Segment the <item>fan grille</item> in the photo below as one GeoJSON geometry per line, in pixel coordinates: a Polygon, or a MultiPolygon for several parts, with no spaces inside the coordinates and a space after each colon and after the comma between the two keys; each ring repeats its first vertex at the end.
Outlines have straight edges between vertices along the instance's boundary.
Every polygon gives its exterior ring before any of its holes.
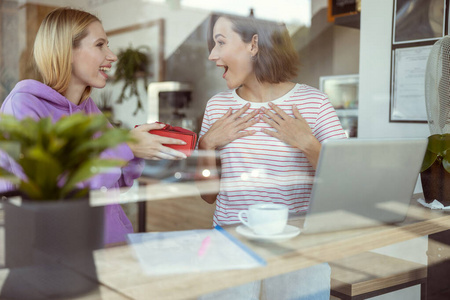
{"type": "Polygon", "coordinates": [[[425,80],[425,96],[428,122],[431,135],[432,134],[441,134],[450,132],[450,36],[445,36],[434,44],[428,57],[425,80]]]}

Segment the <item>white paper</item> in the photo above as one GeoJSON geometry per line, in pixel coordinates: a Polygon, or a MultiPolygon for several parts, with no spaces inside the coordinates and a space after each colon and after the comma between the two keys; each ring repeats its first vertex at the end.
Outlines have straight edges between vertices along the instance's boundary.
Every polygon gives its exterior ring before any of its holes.
{"type": "Polygon", "coordinates": [[[420,121],[427,120],[426,106],[425,101],[425,72],[427,60],[432,46],[422,46],[420,47],[401,48],[394,51],[393,78],[393,93],[391,118],[394,120],[411,120],[420,121]]]}
{"type": "Polygon", "coordinates": [[[219,270],[238,269],[254,268],[265,265],[265,261],[246,246],[221,228],[219,227],[209,230],[192,230],[182,231],[146,233],[136,233],[128,235],[128,241],[134,249],[137,257],[144,272],[148,275],[160,275],[219,270]]]}
{"type": "Polygon", "coordinates": [[[417,201],[424,206],[433,209],[450,210],[450,206],[445,206],[440,202],[436,200],[430,203],[427,203],[424,199],[420,198],[417,201]]]}

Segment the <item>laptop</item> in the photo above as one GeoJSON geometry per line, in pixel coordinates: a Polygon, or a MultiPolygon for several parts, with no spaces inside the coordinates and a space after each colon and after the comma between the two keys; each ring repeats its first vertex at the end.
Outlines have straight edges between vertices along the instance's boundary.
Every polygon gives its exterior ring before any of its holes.
{"type": "Polygon", "coordinates": [[[309,209],[307,213],[302,234],[338,231],[387,224],[401,223],[406,217],[408,209],[422,163],[427,145],[427,139],[355,139],[326,140],[323,144],[319,159],[311,196],[309,209]]]}

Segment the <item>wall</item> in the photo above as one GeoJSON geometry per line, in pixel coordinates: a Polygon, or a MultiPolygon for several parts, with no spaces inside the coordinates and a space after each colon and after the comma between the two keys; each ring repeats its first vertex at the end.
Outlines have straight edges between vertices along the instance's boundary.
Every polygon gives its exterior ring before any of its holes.
{"type": "MultiPolygon", "coordinates": [[[[390,87],[390,70],[391,64],[390,57],[393,9],[393,0],[362,0],[361,15],[360,71],[359,118],[358,135],[362,138],[392,138],[425,137],[429,135],[427,124],[404,123],[389,123],[390,87]]],[[[375,250],[376,252],[426,264],[427,237],[422,237],[375,250]]],[[[395,293],[387,294],[385,299],[419,299],[419,291],[416,286],[411,288],[402,290],[406,295],[395,293]]],[[[421,187],[418,181],[415,192],[421,192],[421,187]]]]}
{"type": "MultiPolygon", "coordinates": [[[[208,54],[206,46],[206,19],[210,12],[191,9],[171,9],[168,5],[138,0],[116,0],[112,1],[98,0],[82,0],[77,6],[98,14],[107,32],[113,30],[136,24],[143,24],[149,21],[164,18],[166,23],[165,44],[166,72],[166,80],[171,80],[187,82],[192,84],[194,88],[192,105],[188,111],[188,116],[201,119],[206,101],[218,91],[226,89],[225,81],[221,77],[222,70],[207,60],[208,54]],[[117,11],[123,12],[117,17],[117,11]]],[[[310,29],[302,27],[293,33],[294,42],[304,62],[300,76],[295,80],[319,88],[319,76],[358,73],[359,37],[359,30],[337,26],[326,22],[326,0],[312,4],[312,10],[322,12],[313,17],[310,29]],[[345,43],[354,45],[350,51],[345,51],[345,43]],[[345,55],[350,59],[341,59],[341,55],[345,55]]],[[[152,51],[157,51],[157,28],[137,30],[133,33],[110,36],[110,46],[117,55],[119,49],[128,46],[131,42],[135,47],[143,44],[150,46],[152,51]]],[[[146,121],[146,89],[140,81],[139,92],[144,105],[144,110],[133,115],[136,105],[136,99],[131,99],[121,104],[114,104],[116,119],[120,120],[127,128],[146,121]]],[[[123,83],[117,83],[109,82],[106,88],[102,90],[94,90],[92,96],[95,101],[99,100],[101,96],[110,93],[111,98],[114,102],[120,93],[123,83]]],[[[56,2],[55,0],[43,0],[39,2],[49,5],[56,2]]],[[[157,75],[157,61],[152,66],[153,73],[157,75]]],[[[157,81],[156,75],[149,81],[157,81]]]]}
{"type": "Polygon", "coordinates": [[[223,68],[216,67],[215,63],[208,60],[209,53],[206,40],[208,24],[208,18],[203,23],[199,25],[176,51],[167,59],[166,66],[166,71],[168,80],[184,82],[189,83],[192,87],[192,99],[189,107],[186,111],[187,117],[197,118],[197,128],[199,131],[203,115],[204,109],[208,100],[216,93],[227,89],[226,82],[222,78],[223,68]]]}
{"type": "Polygon", "coordinates": [[[18,80],[19,76],[19,58],[25,44],[26,37],[24,31],[24,14],[20,12],[18,2],[8,0],[6,1],[0,1],[0,70],[0,77],[1,81],[0,88],[0,105],[12,89],[18,80]],[[8,37],[8,42],[4,42],[4,37],[8,37]]]}
{"type": "MultiPolygon", "coordinates": [[[[1,101],[5,98],[14,83],[23,78],[34,78],[29,73],[29,66],[19,63],[31,61],[27,59],[31,48],[26,46],[33,42],[29,39],[34,37],[41,19],[36,16],[36,10],[32,11],[28,8],[46,9],[51,5],[66,5],[87,10],[99,16],[103,23],[106,32],[108,31],[132,25],[137,25],[163,18],[165,19],[165,45],[164,50],[165,58],[169,57],[179,46],[209,14],[209,11],[194,9],[173,9],[167,5],[141,0],[116,0],[112,1],[100,0],[47,0],[31,1],[1,0],[0,5],[1,11],[0,26],[2,41],[0,49],[0,68],[2,80],[0,91],[1,101]]],[[[136,108],[136,97],[121,104],[113,104],[117,119],[126,127],[130,128],[137,124],[144,123],[147,119],[146,106],[147,102],[146,87],[140,80],[139,85],[139,92],[145,108],[134,115],[133,113],[136,108]]],[[[132,42],[135,48],[142,44],[150,46],[151,50],[157,54],[158,44],[157,27],[146,30],[136,30],[136,32],[145,34],[139,36],[134,33],[111,36],[111,49],[117,53],[119,49],[128,47],[132,42]]],[[[117,83],[109,82],[106,88],[102,90],[94,90],[92,97],[97,103],[102,95],[111,95],[112,102],[116,100],[120,93],[123,83],[117,83]]],[[[158,64],[155,58],[152,71],[155,75],[149,81],[156,81],[158,64]]],[[[45,15],[47,11],[40,13],[45,15]]]]}
{"type": "MultiPolygon", "coordinates": [[[[165,19],[165,32],[164,37],[165,41],[164,54],[165,59],[169,58],[191,34],[198,26],[202,24],[209,14],[209,11],[205,11],[185,8],[181,9],[173,9],[165,4],[161,4],[139,0],[118,0],[91,6],[87,9],[98,14],[102,22],[106,32],[133,25],[145,24],[150,21],[161,19],[165,19]],[[110,16],[117,16],[120,11],[120,18],[110,16]]],[[[157,81],[158,67],[157,55],[159,47],[158,42],[158,28],[153,27],[151,28],[144,28],[131,32],[110,36],[110,48],[117,54],[119,49],[123,49],[131,44],[134,47],[145,45],[149,46],[153,54],[153,62],[151,70],[154,75],[148,82],[157,81]]],[[[113,103],[115,119],[121,121],[124,127],[131,128],[136,124],[146,123],[147,119],[147,92],[142,79],[138,83],[138,90],[144,109],[133,114],[136,108],[136,99],[134,96],[121,104],[113,103]]],[[[94,100],[99,98],[102,93],[111,93],[111,98],[115,101],[118,97],[124,83],[119,82],[115,84],[110,82],[105,89],[94,91],[92,95],[94,100]]],[[[179,80],[166,74],[164,80],[179,80]]],[[[187,53],[190,55],[197,55],[197,53],[187,53]]],[[[188,79],[196,78],[188,75],[188,79]]],[[[189,75],[188,71],[184,72],[189,75]]],[[[189,70],[188,67],[184,70],[189,70]]]]}
{"type": "Polygon", "coordinates": [[[51,6],[70,6],[76,8],[87,7],[89,6],[89,2],[91,2],[94,0],[77,0],[75,5],[74,0],[5,0],[8,1],[16,1],[20,5],[27,3],[37,4],[51,6]]]}
{"type": "Polygon", "coordinates": [[[90,11],[97,12],[102,20],[104,28],[107,31],[131,25],[146,23],[145,22],[162,18],[166,20],[165,49],[165,58],[169,57],[189,35],[197,26],[203,22],[210,12],[205,10],[199,10],[190,8],[174,9],[165,4],[161,4],[149,1],[137,0],[116,0],[100,5],[89,7],[90,11]],[[110,16],[117,16],[120,11],[120,18],[110,16]]]}
{"type": "Polygon", "coordinates": [[[327,21],[327,7],[318,10],[312,19],[310,29],[303,28],[293,35],[292,38],[295,46],[298,50],[301,62],[300,71],[296,81],[307,84],[314,87],[319,88],[319,80],[321,76],[325,76],[355,74],[359,74],[360,30],[348,27],[338,26],[327,21]]]}
{"type": "Polygon", "coordinates": [[[315,0],[311,1],[311,15],[313,16],[320,10],[327,7],[328,5],[328,0],[315,0]]]}
{"type": "Polygon", "coordinates": [[[363,0],[362,3],[360,59],[360,81],[359,120],[358,133],[360,137],[368,138],[383,137],[389,138],[404,137],[425,137],[429,135],[428,124],[402,123],[389,123],[390,87],[390,80],[391,56],[390,52],[391,44],[393,4],[393,0],[363,0]]]}
{"type": "MultiPolygon", "coordinates": [[[[301,62],[299,76],[293,80],[319,88],[319,80],[320,76],[351,74],[359,73],[359,30],[335,25],[327,22],[326,16],[327,12],[326,8],[321,8],[313,18],[310,27],[299,27],[296,31],[291,33],[294,46],[298,51],[301,62]],[[350,49],[347,45],[352,45],[350,49]]],[[[190,83],[193,87],[193,100],[187,113],[188,117],[196,117],[201,122],[205,105],[208,99],[219,91],[227,89],[225,81],[221,76],[223,72],[222,68],[217,68],[213,62],[208,61],[208,52],[206,44],[206,39],[208,20],[205,20],[183,43],[166,62],[167,79],[190,83]]]]}
{"type": "Polygon", "coordinates": [[[1,81],[0,88],[0,105],[18,81],[24,79],[41,79],[34,67],[32,61],[32,50],[36,34],[40,24],[44,17],[56,7],[40,4],[36,4],[32,2],[5,0],[0,2],[0,38],[1,42],[0,49],[0,77],[1,81]]]}
{"type": "MultiPolygon", "coordinates": [[[[320,76],[350,74],[358,73],[359,67],[359,30],[351,28],[333,25],[326,20],[326,8],[322,7],[312,20],[311,27],[298,27],[296,31],[291,32],[294,46],[298,51],[302,62],[299,75],[294,81],[305,83],[318,88],[320,76]],[[349,50],[347,45],[353,45],[349,50]]],[[[200,124],[207,100],[217,92],[227,89],[225,81],[221,77],[223,70],[216,67],[213,62],[208,61],[208,52],[206,44],[206,39],[208,20],[204,20],[194,31],[167,60],[166,67],[167,80],[172,80],[191,83],[193,90],[193,100],[187,112],[188,117],[196,117],[200,124]]]]}

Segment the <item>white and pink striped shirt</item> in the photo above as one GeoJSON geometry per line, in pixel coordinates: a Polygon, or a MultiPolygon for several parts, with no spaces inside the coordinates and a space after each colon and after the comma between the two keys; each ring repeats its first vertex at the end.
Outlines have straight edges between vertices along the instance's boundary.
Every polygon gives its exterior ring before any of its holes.
{"type": "MultiPolygon", "coordinates": [[[[298,212],[307,210],[315,172],[305,155],[298,149],[262,132],[263,128],[275,130],[261,119],[258,123],[247,129],[258,131],[253,135],[238,139],[218,149],[222,165],[222,170],[220,190],[216,200],[216,210],[214,216],[214,224],[225,225],[239,222],[237,215],[239,211],[246,209],[252,204],[267,202],[280,203],[288,205],[291,212],[298,212]]],[[[345,134],[334,109],[325,94],[314,88],[303,84],[297,84],[289,93],[271,102],[282,109],[293,118],[292,105],[296,105],[301,114],[309,124],[315,137],[321,142],[330,138],[346,138],[345,134]]],[[[200,137],[206,133],[209,129],[230,107],[235,111],[249,102],[239,97],[235,90],[228,90],[212,97],[207,104],[201,130],[200,137]]],[[[258,103],[250,102],[251,106],[244,115],[262,107],[270,109],[267,103],[258,103]]]]}

